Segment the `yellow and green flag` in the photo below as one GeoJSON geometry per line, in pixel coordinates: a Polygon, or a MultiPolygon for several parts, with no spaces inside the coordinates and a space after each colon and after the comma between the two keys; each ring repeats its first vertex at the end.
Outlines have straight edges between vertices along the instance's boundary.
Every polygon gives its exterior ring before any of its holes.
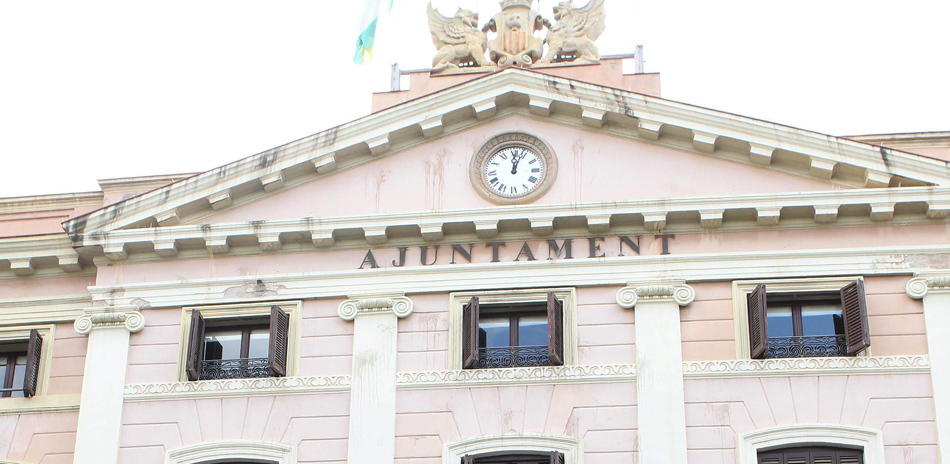
{"type": "Polygon", "coordinates": [[[354,58],[354,62],[358,64],[369,64],[372,60],[372,56],[375,40],[377,24],[382,10],[389,11],[392,7],[393,0],[365,0],[366,4],[363,16],[359,25],[359,35],[357,41],[356,52],[354,58]]]}

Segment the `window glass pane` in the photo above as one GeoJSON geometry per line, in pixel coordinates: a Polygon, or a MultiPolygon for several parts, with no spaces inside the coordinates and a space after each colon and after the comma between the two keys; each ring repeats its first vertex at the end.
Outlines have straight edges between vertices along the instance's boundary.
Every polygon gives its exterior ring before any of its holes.
{"type": "Polygon", "coordinates": [[[251,335],[249,349],[249,358],[267,358],[269,354],[269,329],[257,329],[251,331],[251,335]]]}
{"type": "Polygon", "coordinates": [[[790,306],[769,306],[767,312],[768,335],[770,338],[779,337],[790,337],[794,335],[792,316],[792,311],[790,306]]]}
{"type": "Polygon", "coordinates": [[[844,327],[841,307],[837,305],[815,305],[802,307],[802,327],[804,336],[820,336],[839,335],[844,334],[844,327]]]}
{"type": "Polygon", "coordinates": [[[27,360],[26,356],[18,356],[16,359],[13,382],[12,388],[20,389],[22,391],[13,392],[11,396],[14,397],[25,397],[22,389],[24,385],[27,364],[27,360]]]}
{"type": "Polygon", "coordinates": [[[547,338],[547,319],[546,315],[532,315],[528,316],[519,316],[519,327],[518,338],[519,346],[547,346],[548,343],[547,338]]]}
{"type": "Polygon", "coordinates": [[[506,317],[485,317],[479,319],[479,348],[486,348],[506,347],[510,346],[510,318],[506,317]]]}
{"type": "Polygon", "coordinates": [[[206,332],[205,341],[205,351],[204,360],[210,360],[233,359],[240,359],[241,352],[242,330],[219,330],[206,332]]]}
{"type": "Polygon", "coordinates": [[[0,388],[5,388],[9,387],[3,384],[6,378],[6,374],[7,368],[6,364],[8,358],[4,355],[0,360],[0,388]]]}

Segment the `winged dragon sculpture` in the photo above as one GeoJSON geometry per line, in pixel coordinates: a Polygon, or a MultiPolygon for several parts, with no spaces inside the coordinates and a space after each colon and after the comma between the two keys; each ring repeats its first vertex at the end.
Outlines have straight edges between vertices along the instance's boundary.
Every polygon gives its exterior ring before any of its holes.
{"type": "Polygon", "coordinates": [[[433,60],[433,71],[437,72],[449,68],[458,68],[465,65],[485,66],[489,64],[485,56],[488,41],[486,30],[478,30],[478,14],[470,10],[459,8],[454,17],[447,17],[441,14],[430,2],[428,6],[428,22],[433,42],[438,51],[433,60]]]}
{"type": "Polygon", "coordinates": [[[540,63],[551,63],[559,61],[572,61],[562,57],[574,57],[573,63],[591,63],[598,62],[600,58],[599,50],[594,43],[605,30],[605,17],[604,0],[591,0],[584,8],[577,8],[572,1],[563,1],[554,8],[554,19],[558,22],[553,25],[547,24],[549,31],[545,40],[550,48],[540,63]]]}

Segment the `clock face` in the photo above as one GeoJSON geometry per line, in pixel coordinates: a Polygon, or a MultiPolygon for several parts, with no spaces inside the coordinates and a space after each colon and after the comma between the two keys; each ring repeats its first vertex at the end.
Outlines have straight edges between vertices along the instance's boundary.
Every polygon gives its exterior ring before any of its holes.
{"type": "Polygon", "coordinates": [[[497,151],[487,157],[483,170],[483,177],[490,190],[496,194],[508,198],[516,198],[530,194],[540,186],[545,175],[545,162],[540,155],[528,147],[516,146],[510,146],[497,151]]]}

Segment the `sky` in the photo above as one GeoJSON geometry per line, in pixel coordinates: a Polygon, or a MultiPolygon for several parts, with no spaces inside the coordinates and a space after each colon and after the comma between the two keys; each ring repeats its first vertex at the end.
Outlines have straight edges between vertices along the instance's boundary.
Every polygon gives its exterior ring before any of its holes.
{"type": "MultiPolygon", "coordinates": [[[[426,23],[426,0],[399,0],[381,23],[372,65],[353,64],[358,23],[364,8],[363,0],[159,0],[33,0],[0,0],[0,198],[98,190],[97,179],[205,171],[369,114],[372,92],[388,91],[390,65],[397,61],[403,70],[427,68],[435,52],[426,23]]],[[[906,132],[950,131],[950,37],[947,32],[950,1],[803,0],[606,0],[607,30],[597,43],[603,55],[632,53],[638,43],[645,46],[646,72],[660,72],[664,98],[836,135],[906,132]]],[[[449,16],[460,6],[479,12],[483,23],[500,9],[496,0],[433,0],[433,5],[449,16]]],[[[557,0],[535,0],[548,18],[557,0]]]]}

